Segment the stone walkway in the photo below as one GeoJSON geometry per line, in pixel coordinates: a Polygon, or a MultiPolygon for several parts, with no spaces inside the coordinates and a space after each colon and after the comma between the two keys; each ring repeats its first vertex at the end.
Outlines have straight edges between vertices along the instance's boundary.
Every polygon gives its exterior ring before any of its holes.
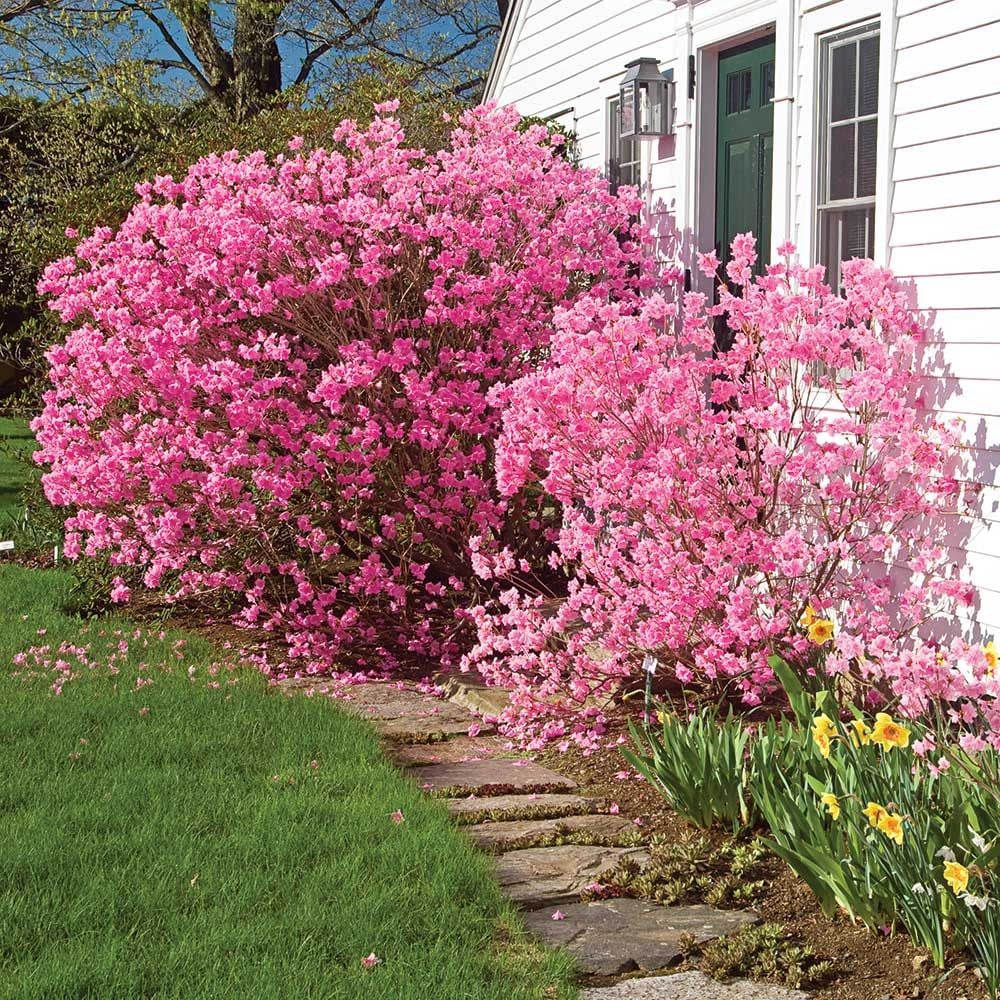
{"type": "MultiPolygon", "coordinates": [[[[526,758],[509,755],[487,725],[471,712],[496,716],[503,708],[502,692],[485,687],[470,676],[443,680],[447,701],[390,683],[366,683],[340,689],[339,706],[370,719],[385,738],[391,755],[427,793],[443,798],[452,816],[484,850],[494,854],[498,880],[506,896],[522,908],[527,929],[546,944],[569,951],[582,974],[629,977],[612,986],[583,989],[582,1000],[809,1000],[803,992],[747,981],[721,984],[697,972],[665,974],[681,955],[687,940],[703,943],[760,920],[752,911],[719,910],[706,905],[666,907],[630,898],[580,903],[580,890],[626,857],[642,865],[650,859],[644,848],[635,845],[636,829],[628,818],[608,814],[605,802],[580,790],[573,781],[526,758]]],[[[330,683],[299,679],[279,682],[286,693],[309,688],[316,694],[330,694],[335,688],[330,683]]]]}

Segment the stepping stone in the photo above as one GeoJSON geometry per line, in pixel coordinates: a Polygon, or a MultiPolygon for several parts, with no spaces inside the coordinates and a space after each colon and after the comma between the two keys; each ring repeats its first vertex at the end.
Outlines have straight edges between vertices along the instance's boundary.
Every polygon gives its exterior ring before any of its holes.
{"type": "MultiPolygon", "coordinates": [[[[652,972],[665,968],[682,956],[681,939],[686,936],[698,944],[734,932],[744,925],[758,923],[758,915],[748,911],[726,911],[703,905],[666,907],[637,899],[614,899],[598,902],[566,904],[560,907],[565,919],[553,921],[554,905],[524,915],[528,930],[547,945],[564,949],[574,958],[580,971],[589,974],[611,976],[640,970],[652,972]]],[[[663,997],[698,997],[704,1000],[716,994],[702,993],[663,993],[663,997]]],[[[651,992],[650,1000],[661,995],[651,992]]]]}
{"type": "Polygon", "coordinates": [[[609,987],[583,989],[580,995],[581,1000],[809,1000],[809,995],[800,991],[771,984],[741,980],[726,984],[711,979],[700,972],[692,971],[663,977],[631,979],[609,987]]]}
{"type": "Polygon", "coordinates": [[[637,829],[629,819],[619,816],[594,814],[558,817],[554,818],[488,822],[467,826],[465,830],[477,844],[485,848],[510,847],[521,841],[553,834],[563,830],[569,839],[582,834],[598,839],[611,839],[628,833],[635,834],[637,829]]]}
{"type": "Polygon", "coordinates": [[[563,903],[573,903],[586,885],[596,880],[601,873],[616,866],[625,859],[634,859],[641,866],[649,863],[650,855],[644,849],[595,846],[564,845],[511,851],[496,858],[496,871],[504,896],[528,910],[563,903]]]}
{"type": "Polygon", "coordinates": [[[445,763],[414,768],[409,772],[419,786],[426,790],[461,789],[480,794],[512,791],[529,792],[576,788],[576,782],[529,760],[486,760],[481,762],[445,763]]]}
{"type": "Polygon", "coordinates": [[[452,736],[466,734],[470,726],[477,721],[466,711],[451,703],[407,689],[399,689],[395,685],[375,682],[348,686],[345,697],[337,700],[337,705],[347,712],[367,717],[384,736],[396,740],[429,743],[446,739],[452,736]]]}
{"type": "Polygon", "coordinates": [[[434,676],[434,682],[443,689],[445,696],[452,702],[483,716],[497,717],[509,706],[511,696],[502,688],[488,685],[477,671],[440,673],[434,676]]]}
{"type": "Polygon", "coordinates": [[[596,812],[601,805],[600,801],[574,794],[511,794],[495,796],[472,796],[445,800],[449,813],[460,821],[464,816],[487,813],[499,820],[518,818],[527,814],[533,818],[559,817],[596,812]]]}
{"type": "Polygon", "coordinates": [[[401,765],[410,767],[414,766],[445,763],[463,763],[476,760],[491,759],[506,751],[502,740],[492,737],[477,737],[457,736],[444,742],[417,744],[396,744],[389,749],[394,760],[401,765]]]}

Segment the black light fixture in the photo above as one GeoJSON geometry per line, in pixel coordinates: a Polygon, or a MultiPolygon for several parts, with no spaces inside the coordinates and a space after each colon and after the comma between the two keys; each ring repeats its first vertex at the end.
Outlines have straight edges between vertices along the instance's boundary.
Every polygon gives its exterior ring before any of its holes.
{"type": "Polygon", "coordinates": [[[620,136],[624,139],[657,138],[671,134],[673,122],[673,80],[661,73],[656,59],[646,57],[634,60],[626,65],[626,72],[620,84],[619,94],[620,136]]]}

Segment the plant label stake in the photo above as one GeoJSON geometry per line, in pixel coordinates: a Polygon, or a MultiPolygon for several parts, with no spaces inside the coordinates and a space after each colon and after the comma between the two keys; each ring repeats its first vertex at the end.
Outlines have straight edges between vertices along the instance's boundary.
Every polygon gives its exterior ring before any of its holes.
{"type": "Polygon", "coordinates": [[[652,680],[658,665],[658,659],[651,654],[646,653],[643,660],[642,668],[646,675],[645,682],[644,719],[644,723],[647,727],[651,724],[652,716],[651,708],[652,696],[652,680]]]}

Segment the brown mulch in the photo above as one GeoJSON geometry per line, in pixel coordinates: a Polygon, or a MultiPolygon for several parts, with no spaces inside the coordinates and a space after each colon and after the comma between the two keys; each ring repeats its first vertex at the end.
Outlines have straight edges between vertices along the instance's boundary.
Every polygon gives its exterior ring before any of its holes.
{"type": "MultiPolygon", "coordinates": [[[[818,958],[832,960],[835,972],[820,985],[803,988],[819,1000],[986,1000],[985,988],[959,955],[955,966],[941,972],[928,961],[926,952],[914,947],[905,934],[876,935],[842,915],[832,920],[825,917],[808,888],[776,857],[767,862],[768,886],[754,908],[768,921],[782,924],[797,942],[809,946],[818,958]]],[[[541,763],[577,781],[584,793],[602,795],[618,803],[621,814],[642,819],[642,832],[676,838],[695,829],[668,808],[659,793],[644,780],[640,780],[616,750],[602,750],[587,756],[573,747],[565,752],[550,749],[536,756],[541,763]],[[630,777],[622,781],[617,775],[628,770],[630,777]]],[[[611,728],[611,740],[625,730],[623,725],[611,728]]],[[[724,834],[711,833],[722,840],[724,834]]]]}

